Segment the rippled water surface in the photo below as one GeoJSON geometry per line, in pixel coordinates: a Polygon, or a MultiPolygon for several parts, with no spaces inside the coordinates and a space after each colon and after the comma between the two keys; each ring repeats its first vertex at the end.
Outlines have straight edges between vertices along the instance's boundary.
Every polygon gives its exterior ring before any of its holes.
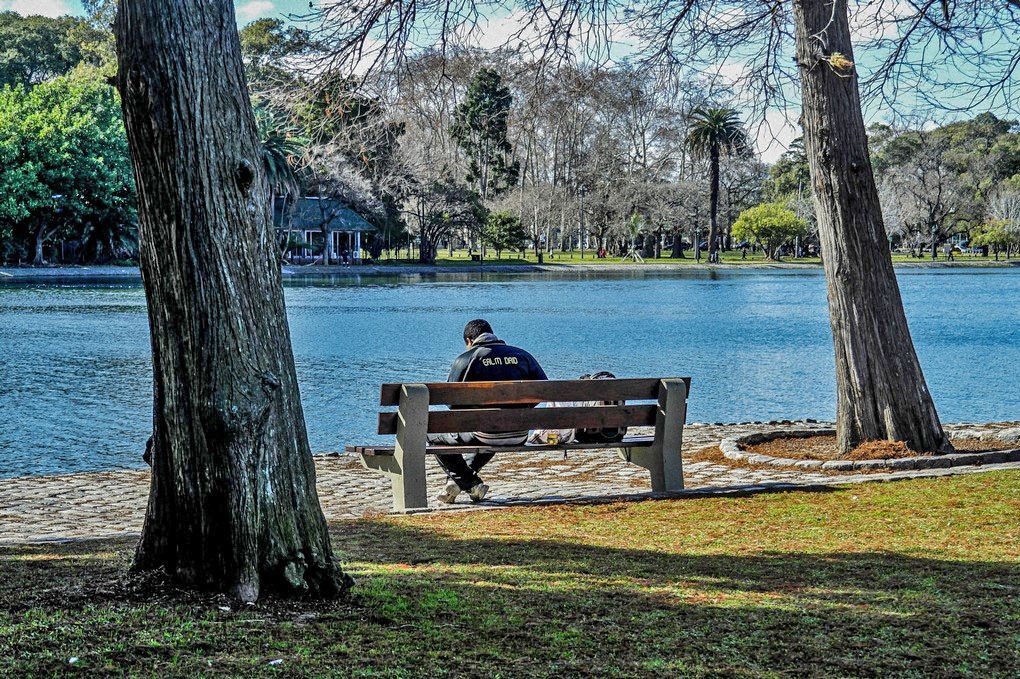
{"type": "MultiPolygon", "coordinates": [[[[289,282],[286,293],[301,388],[312,447],[315,452],[337,451],[347,444],[381,440],[373,434],[379,383],[387,381],[440,381],[463,346],[459,335],[467,319],[487,317],[500,336],[533,352],[552,378],[574,378],[585,372],[608,369],[620,376],[693,376],[689,421],[734,421],[812,417],[831,420],[835,409],[833,355],[826,312],[824,278],[819,271],[761,271],[613,276],[466,276],[462,279],[395,278],[313,279],[289,282]]],[[[80,282],[0,288],[0,477],[137,467],[151,421],[151,371],[144,296],[138,283],[80,282]]],[[[995,270],[903,270],[899,278],[914,339],[942,418],[947,421],[1020,419],[1020,271],[995,270]]]]}

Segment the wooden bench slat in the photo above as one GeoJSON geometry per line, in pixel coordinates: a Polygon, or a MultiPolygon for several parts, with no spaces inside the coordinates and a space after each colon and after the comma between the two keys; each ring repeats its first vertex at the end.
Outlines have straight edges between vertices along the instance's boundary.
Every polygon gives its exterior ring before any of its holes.
{"type": "MultiPolygon", "coordinates": [[[[564,401],[599,401],[649,400],[657,398],[660,378],[625,378],[602,380],[572,380],[436,383],[427,383],[431,405],[459,405],[470,406],[496,404],[532,404],[537,402],[564,401]]],[[[398,406],[401,384],[396,383],[381,385],[380,406],[398,406]]],[[[690,378],[683,378],[689,383],[690,378]]]]}
{"type": "Polygon", "coordinates": [[[555,452],[584,449],[622,450],[625,460],[649,471],[652,491],[678,491],[684,488],[681,452],[690,378],[648,378],[632,379],[467,383],[410,383],[382,385],[381,405],[397,405],[400,411],[379,413],[379,434],[397,434],[398,424],[402,422],[395,446],[354,446],[346,449],[358,453],[363,466],[390,476],[394,511],[428,508],[425,456],[485,452],[555,452]],[[425,434],[473,431],[501,432],[543,429],[634,427],[654,425],[654,437],[631,437],[620,442],[521,446],[429,446],[425,434]],[[550,408],[521,407],[549,401],[572,404],[550,408]],[[615,401],[620,405],[572,405],[588,401],[594,402],[615,401]],[[450,405],[450,410],[430,410],[430,405],[450,405]],[[644,405],[625,404],[629,401],[647,401],[644,405]]]}
{"type": "MultiPolygon", "coordinates": [[[[640,405],[502,409],[438,410],[429,412],[427,432],[432,433],[448,433],[478,431],[496,433],[540,429],[593,428],[608,428],[638,426],[654,426],[658,406],[654,404],[640,405]]],[[[398,412],[379,413],[378,433],[384,435],[397,433],[398,412]]]]}
{"type": "MultiPolygon", "coordinates": [[[[470,454],[490,452],[542,452],[590,449],[621,448],[633,448],[650,447],[654,441],[654,437],[648,436],[629,437],[620,442],[614,443],[576,443],[551,445],[547,444],[537,444],[514,446],[429,446],[426,450],[426,454],[470,454]]],[[[347,446],[345,451],[370,456],[393,455],[395,448],[391,446],[347,446]]]]}

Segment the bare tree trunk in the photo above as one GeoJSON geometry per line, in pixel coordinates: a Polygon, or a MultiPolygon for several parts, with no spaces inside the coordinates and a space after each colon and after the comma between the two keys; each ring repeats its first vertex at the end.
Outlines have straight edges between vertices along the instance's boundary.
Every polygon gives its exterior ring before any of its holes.
{"type": "Polygon", "coordinates": [[[33,265],[41,265],[45,264],[44,253],[44,244],[47,236],[45,225],[40,224],[36,230],[34,241],[35,242],[33,265]]]}
{"type": "Polygon", "coordinates": [[[323,238],[323,258],[322,265],[326,266],[330,265],[335,256],[334,251],[332,235],[332,231],[328,228],[322,228],[323,238]]]}
{"type": "Polygon", "coordinates": [[[682,247],[682,235],[680,229],[678,228],[673,231],[672,237],[671,258],[685,258],[682,247]]]}
{"type": "Polygon", "coordinates": [[[911,340],[894,271],[888,254],[879,201],[870,161],[856,77],[853,67],[840,59],[853,60],[846,0],[827,0],[794,0],[798,64],[801,72],[805,147],[810,164],[827,283],[831,325],[835,347],[837,382],[837,431],[840,452],[846,453],[866,439],[902,440],[918,451],[938,451],[951,449],[930,395],[911,340]]]}
{"type": "Polygon", "coordinates": [[[162,568],[179,583],[233,593],[244,601],[255,601],[266,590],[334,596],[347,584],[333,554],[315,486],[315,471],[304,427],[269,208],[267,182],[246,87],[232,3],[227,0],[121,1],[115,26],[119,64],[118,77],[139,199],[140,263],[148,305],[153,362],[152,476],[147,512],[134,565],[139,570],[162,568]]]}
{"type": "Polygon", "coordinates": [[[718,233],[718,221],[717,216],[718,210],[720,174],[719,170],[720,154],[718,146],[713,145],[711,149],[710,158],[710,223],[708,245],[708,262],[714,262],[716,258],[718,233]]]}

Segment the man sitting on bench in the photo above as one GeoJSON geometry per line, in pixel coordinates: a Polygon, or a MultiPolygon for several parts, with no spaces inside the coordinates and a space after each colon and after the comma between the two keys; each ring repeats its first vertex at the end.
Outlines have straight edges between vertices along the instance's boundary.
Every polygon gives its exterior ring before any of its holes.
{"type": "MultiPolygon", "coordinates": [[[[466,324],[463,335],[467,350],[454,360],[447,382],[524,380],[547,380],[547,376],[537,360],[527,351],[507,344],[496,337],[488,321],[477,319],[466,324]]],[[[437,499],[446,504],[453,503],[462,490],[467,492],[474,503],[483,500],[488,490],[477,473],[492,459],[494,453],[480,453],[468,456],[470,460],[459,454],[442,454],[435,457],[451,479],[437,499]]],[[[428,439],[431,444],[505,446],[521,445],[526,441],[529,431],[496,433],[472,432],[453,434],[429,434],[428,439]]]]}

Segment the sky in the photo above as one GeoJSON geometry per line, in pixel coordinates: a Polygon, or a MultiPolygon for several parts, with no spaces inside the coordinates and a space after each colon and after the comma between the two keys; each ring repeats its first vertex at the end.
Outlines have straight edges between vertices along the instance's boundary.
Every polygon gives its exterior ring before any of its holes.
{"type": "MultiPolygon", "coordinates": [[[[284,14],[299,14],[306,13],[308,8],[308,0],[249,0],[234,3],[239,22],[246,23],[256,18],[284,14]]],[[[0,0],[0,11],[12,10],[24,15],[31,15],[35,14],[52,17],[70,14],[79,16],[83,14],[82,6],[80,0],[0,0]]]]}
{"type": "MultiPolygon", "coordinates": [[[[750,135],[754,140],[760,156],[767,163],[775,162],[801,132],[797,122],[799,107],[782,110],[770,109],[761,120],[747,121],[750,135]]],[[[310,0],[236,0],[235,5],[239,25],[244,25],[260,17],[277,17],[298,16],[308,13],[310,0]]],[[[80,0],[0,0],[0,11],[13,10],[22,14],[40,14],[53,17],[67,14],[82,15],[83,11],[80,0]]],[[[480,46],[496,46],[502,43],[502,37],[508,35],[513,24],[513,17],[509,15],[495,19],[490,19],[479,40],[480,46]]],[[[886,112],[882,108],[869,107],[865,112],[866,122],[885,121],[886,112]]],[[[719,65],[720,74],[738,74],[743,67],[739,62],[730,62],[719,65]]],[[[901,0],[892,2],[875,4],[884,11],[894,11],[901,0]]],[[[740,108],[740,103],[735,101],[735,107],[740,108]]]]}

